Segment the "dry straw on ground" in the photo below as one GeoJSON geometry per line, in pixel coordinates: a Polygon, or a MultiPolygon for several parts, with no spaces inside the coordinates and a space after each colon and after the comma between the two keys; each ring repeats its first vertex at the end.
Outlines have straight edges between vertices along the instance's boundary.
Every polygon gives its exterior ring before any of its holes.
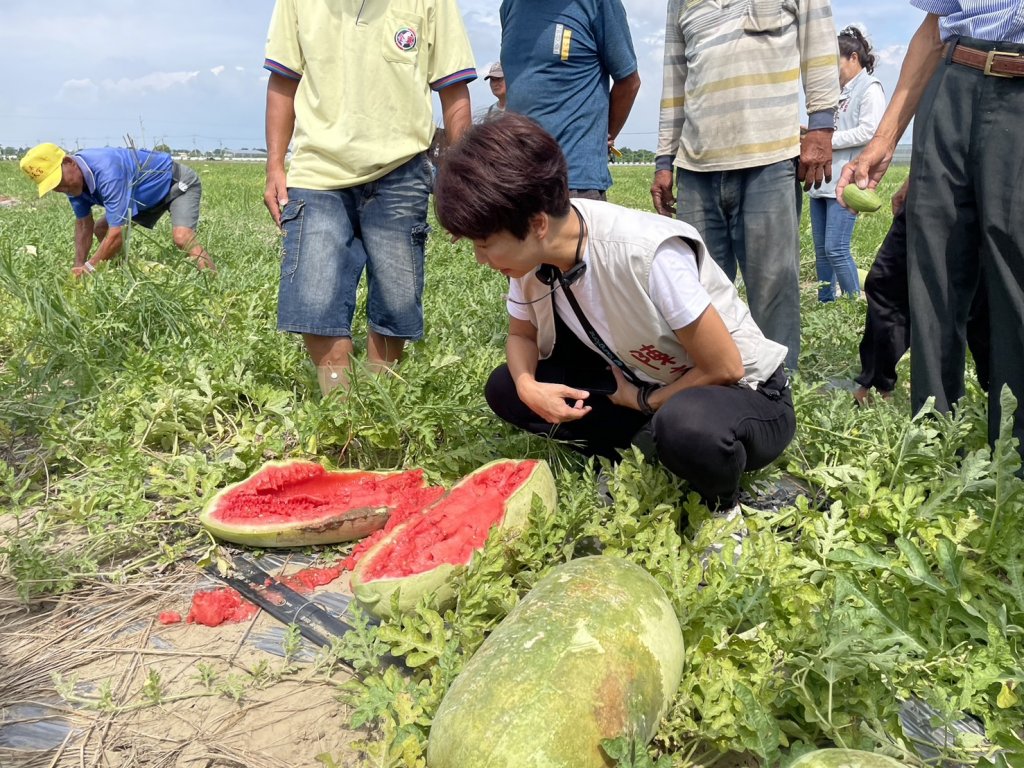
{"type": "Polygon", "coordinates": [[[247,623],[211,628],[185,624],[162,626],[156,619],[161,610],[187,611],[189,597],[202,579],[193,565],[183,565],[171,574],[155,574],[143,584],[90,583],[62,596],[25,604],[10,582],[0,583],[0,765],[4,768],[118,768],[130,766],[201,768],[284,768],[359,765],[349,743],[362,735],[347,730],[348,712],[338,700],[337,684],[345,681],[341,673],[329,677],[315,665],[301,665],[254,648],[246,638],[276,623],[262,612],[247,623]],[[11,749],[9,743],[15,724],[19,733],[45,731],[53,742],[45,749],[11,749]]]}

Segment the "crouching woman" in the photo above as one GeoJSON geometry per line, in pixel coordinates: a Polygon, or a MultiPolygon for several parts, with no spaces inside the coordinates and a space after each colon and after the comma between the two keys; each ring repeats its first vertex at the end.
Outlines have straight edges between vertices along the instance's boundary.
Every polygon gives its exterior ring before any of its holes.
{"type": "Polygon", "coordinates": [[[447,154],[434,189],[437,219],[454,236],[472,240],[477,261],[509,277],[507,362],[493,372],[486,386],[486,400],[499,417],[524,430],[570,442],[585,454],[616,459],[642,429],[651,433],[659,461],[697,490],[712,510],[724,511],[736,503],[742,472],[764,467],[779,456],[794,436],[795,420],[788,380],[782,367],[787,348],[764,338],[730,281],[711,258],[695,229],[680,221],[603,202],[568,198],[566,161],[556,141],[537,124],[521,115],[509,114],[472,128],[447,154]]]}

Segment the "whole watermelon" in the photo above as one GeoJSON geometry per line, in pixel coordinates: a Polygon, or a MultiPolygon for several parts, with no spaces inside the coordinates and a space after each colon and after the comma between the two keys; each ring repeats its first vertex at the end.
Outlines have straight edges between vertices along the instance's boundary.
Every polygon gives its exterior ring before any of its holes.
{"type": "Polygon", "coordinates": [[[833,748],[818,750],[801,756],[790,768],[905,768],[904,764],[884,755],[857,750],[833,748]]]}
{"type": "Polygon", "coordinates": [[[613,765],[601,748],[602,740],[626,735],[646,744],[653,736],[678,686],[682,672],[684,647],[678,618],[660,585],[641,567],[607,555],[582,558],[555,568],[536,585],[486,640],[453,683],[434,717],[428,743],[427,761],[430,768],[600,768],[613,765]]]}

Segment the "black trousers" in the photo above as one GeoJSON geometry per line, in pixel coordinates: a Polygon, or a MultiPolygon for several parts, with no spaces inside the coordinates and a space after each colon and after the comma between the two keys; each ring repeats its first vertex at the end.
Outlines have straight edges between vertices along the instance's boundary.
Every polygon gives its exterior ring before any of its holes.
{"type": "MultiPolygon", "coordinates": [[[[865,291],[868,307],[864,331],[859,349],[861,371],[854,381],[866,388],[874,388],[881,392],[892,392],[897,380],[896,365],[910,347],[910,304],[909,295],[906,210],[905,205],[895,216],[865,280],[865,291]]],[[[979,383],[987,392],[989,383],[989,314],[986,288],[980,281],[966,322],[966,340],[975,362],[979,383]]]]}
{"type": "MultiPolygon", "coordinates": [[[[915,120],[911,178],[907,206],[912,348],[911,371],[912,406],[917,409],[932,395],[938,408],[946,411],[962,393],[966,319],[978,280],[984,280],[989,307],[990,381],[989,394],[989,440],[997,437],[1001,415],[1000,392],[1005,383],[1024,404],[1024,199],[1020,182],[1024,169],[1024,77],[993,77],[948,60],[940,65],[924,93],[915,120]]],[[[960,43],[976,49],[1024,53],[1024,45],[960,38],[960,43]]],[[[1016,408],[1012,430],[1024,452],[1024,407],[1016,408]]]]}
{"type": "MultiPolygon", "coordinates": [[[[503,420],[529,432],[568,442],[583,455],[604,457],[616,461],[621,450],[629,446],[635,434],[650,423],[659,461],[676,475],[687,481],[712,509],[735,503],[742,473],[766,467],[782,453],[795,434],[795,416],[788,381],[782,367],[756,390],[743,385],[696,387],[677,393],[650,418],[635,410],[613,404],[606,395],[593,394],[586,400],[593,410],[580,420],[552,426],[521,402],[507,366],[502,364],[491,374],[484,393],[490,408],[503,420]]],[[[566,384],[587,390],[587,378],[601,379],[606,362],[561,325],[552,357],[538,362],[537,381],[566,384]]]]}

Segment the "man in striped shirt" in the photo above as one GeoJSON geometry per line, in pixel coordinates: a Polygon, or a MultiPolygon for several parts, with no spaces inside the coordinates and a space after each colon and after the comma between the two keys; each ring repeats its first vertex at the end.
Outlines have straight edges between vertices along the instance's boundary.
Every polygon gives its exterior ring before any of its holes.
{"type": "MultiPolygon", "coordinates": [[[[895,91],[875,135],[860,156],[842,169],[837,198],[848,183],[874,189],[887,170],[900,137],[914,117],[913,151],[907,208],[909,287],[911,327],[911,401],[915,412],[933,395],[936,408],[946,412],[964,392],[965,325],[977,284],[982,279],[989,298],[990,379],[988,425],[990,442],[998,436],[1001,416],[1000,392],[1005,383],[1019,400],[1024,398],[1024,200],[1019,183],[1024,166],[1024,16],[1020,0],[911,0],[911,4],[928,14],[911,40],[895,91]]],[[[1024,408],[1016,408],[1013,433],[1024,450],[1024,408]]]]}
{"type": "Polygon", "coordinates": [[[655,176],[651,191],[655,209],[663,215],[677,215],[698,229],[709,251],[730,278],[742,271],[751,314],[766,336],[788,348],[786,367],[796,369],[800,337],[799,290],[799,194],[795,178],[809,187],[831,179],[831,140],[839,94],[837,41],[829,0],[669,0],[664,63],[664,81],[655,176]],[[808,131],[801,139],[800,112],[801,79],[808,113],[808,131]],[[677,174],[678,200],[673,195],[673,166],[677,174]]]}

